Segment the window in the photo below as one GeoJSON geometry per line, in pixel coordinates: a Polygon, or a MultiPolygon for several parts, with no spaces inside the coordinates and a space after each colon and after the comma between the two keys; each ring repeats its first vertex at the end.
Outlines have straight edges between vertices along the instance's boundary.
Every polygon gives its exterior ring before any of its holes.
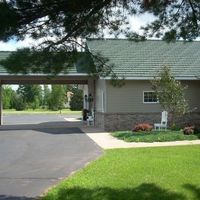
{"type": "Polygon", "coordinates": [[[150,91],[144,91],[143,94],[143,103],[158,103],[158,99],[156,94],[154,93],[156,92],[150,91]]]}

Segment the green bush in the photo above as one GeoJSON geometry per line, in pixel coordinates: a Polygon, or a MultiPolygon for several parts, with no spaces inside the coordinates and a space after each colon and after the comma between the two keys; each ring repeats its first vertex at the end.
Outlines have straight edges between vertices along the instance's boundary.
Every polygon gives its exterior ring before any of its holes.
{"type": "Polygon", "coordinates": [[[17,111],[21,111],[26,109],[26,103],[24,101],[22,96],[18,95],[15,97],[15,102],[14,107],[17,111]]]}
{"type": "Polygon", "coordinates": [[[83,109],[83,94],[82,90],[76,89],[77,90],[73,91],[73,95],[70,102],[70,109],[73,111],[78,111],[83,109]]]}
{"type": "Polygon", "coordinates": [[[40,100],[37,98],[35,98],[34,102],[31,103],[31,108],[34,110],[39,108],[40,106],[40,100]]]}
{"type": "Polygon", "coordinates": [[[169,131],[158,131],[146,132],[144,131],[139,134],[136,133],[138,132],[126,131],[118,131],[111,133],[111,135],[127,142],[157,142],[172,141],[191,140],[196,140],[200,138],[200,134],[195,135],[193,134],[189,135],[185,135],[184,136],[183,131],[173,131],[167,130],[169,131]]]}
{"type": "Polygon", "coordinates": [[[48,102],[48,106],[50,110],[57,111],[63,109],[64,105],[65,97],[65,91],[62,85],[52,85],[52,90],[50,94],[49,93],[48,102]]]}

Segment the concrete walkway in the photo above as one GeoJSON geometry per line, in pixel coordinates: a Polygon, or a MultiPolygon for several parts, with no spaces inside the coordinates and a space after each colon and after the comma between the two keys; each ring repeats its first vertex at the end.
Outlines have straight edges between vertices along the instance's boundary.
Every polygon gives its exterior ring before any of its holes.
{"type": "Polygon", "coordinates": [[[101,147],[104,149],[123,148],[129,148],[148,147],[171,146],[190,145],[199,144],[200,146],[200,140],[186,141],[187,140],[183,141],[165,142],[155,142],[151,143],[139,142],[140,143],[132,142],[126,142],[122,140],[120,140],[112,136],[108,133],[107,132],[103,132],[100,130],[96,129],[96,133],[94,128],[92,133],[92,129],[88,130],[83,130],[89,137],[101,147]],[[90,130],[90,134],[89,132],[90,130]]]}
{"type": "Polygon", "coordinates": [[[191,145],[195,145],[199,144],[200,146],[200,140],[194,140],[190,141],[186,140],[182,141],[162,142],[144,143],[146,142],[126,142],[122,140],[120,140],[110,135],[110,133],[104,131],[104,130],[97,128],[93,126],[87,126],[87,123],[83,124],[80,119],[78,119],[74,117],[75,118],[65,118],[66,121],[71,122],[80,122],[79,127],[80,125],[81,130],[89,137],[98,145],[102,148],[105,149],[125,148],[130,148],[149,147],[153,147],[172,146],[191,145]]]}

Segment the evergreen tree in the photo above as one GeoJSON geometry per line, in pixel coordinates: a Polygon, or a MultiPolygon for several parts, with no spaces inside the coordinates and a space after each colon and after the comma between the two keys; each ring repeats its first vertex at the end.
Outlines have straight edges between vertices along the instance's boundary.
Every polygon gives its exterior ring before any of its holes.
{"type": "Polygon", "coordinates": [[[49,100],[49,109],[57,111],[58,110],[60,110],[61,112],[61,110],[64,106],[65,98],[65,94],[66,94],[64,89],[62,85],[52,85],[52,88],[49,100]]]}
{"type": "MultiPolygon", "coordinates": [[[[143,40],[147,37],[156,37],[164,39],[167,41],[172,41],[177,39],[192,40],[200,36],[200,21],[199,0],[182,0],[178,1],[162,0],[143,0],[141,1],[133,0],[59,0],[27,1],[21,0],[4,0],[0,2],[0,41],[8,41],[14,37],[18,40],[22,40],[27,36],[42,42],[34,48],[30,49],[23,49],[10,55],[6,61],[0,61],[10,72],[23,72],[25,73],[42,71],[48,73],[58,73],[71,66],[78,54],[77,51],[85,47],[84,42],[87,37],[103,37],[105,32],[115,37],[123,35],[132,40],[143,40]],[[139,35],[131,29],[130,16],[140,15],[145,13],[151,13],[154,17],[152,22],[143,27],[143,34],[139,35]]],[[[92,58],[96,58],[95,54],[92,58]]]]}
{"type": "Polygon", "coordinates": [[[74,111],[79,111],[83,109],[83,91],[79,89],[76,87],[74,87],[71,91],[73,94],[71,98],[70,105],[70,109],[74,111]]]}

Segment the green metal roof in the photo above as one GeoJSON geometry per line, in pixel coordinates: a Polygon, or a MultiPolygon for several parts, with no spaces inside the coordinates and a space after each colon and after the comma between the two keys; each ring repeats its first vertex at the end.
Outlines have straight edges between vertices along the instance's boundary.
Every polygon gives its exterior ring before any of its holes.
{"type": "Polygon", "coordinates": [[[182,79],[195,79],[200,76],[200,42],[198,41],[189,42],[179,41],[171,43],[168,43],[164,41],[156,40],[150,40],[138,42],[128,40],[124,39],[87,39],[87,45],[91,53],[99,53],[103,56],[109,59],[109,63],[115,64],[113,70],[119,77],[123,77],[133,79],[146,79],[154,77],[161,68],[165,65],[170,66],[175,77],[182,79]]]}
{"type": "MultiPolygon", "coordinates": [[[[59,74],[57,75],[74,75],[78,75],[82,74],[82,75],[90,73],[90,69],[89,66],[93,63],[90,57],[88,57],[88,54],[80,52],[80,57],[76,64],[68,69],[66,72],[62,72],[59,74]]],[[[0,60],[6,59],[12,52],[10,51],[0,51],[0,60]]],[[[3,67],[5,66],[0,65],[0,75],[12,75],[3,67]]],[[[46,75],[44,74],[40,74],[36,73],[38,74],[27,74],[24,76],[33,75],[46,75]]],[[[18,74],[16,75],[21,75],[22,74],[18,74]]],[[[13,74],[15,75],[17,74],[13,74]]]]}
{"type": "MultiPolygon", "coordinates": [[[[6,51],[0,51],[0,60],[6,59],[12,52],[6,51]]],[[[0,74],[6,74],[7,72],[7,71],[1,64],[0,66],[0,74]]]]}

